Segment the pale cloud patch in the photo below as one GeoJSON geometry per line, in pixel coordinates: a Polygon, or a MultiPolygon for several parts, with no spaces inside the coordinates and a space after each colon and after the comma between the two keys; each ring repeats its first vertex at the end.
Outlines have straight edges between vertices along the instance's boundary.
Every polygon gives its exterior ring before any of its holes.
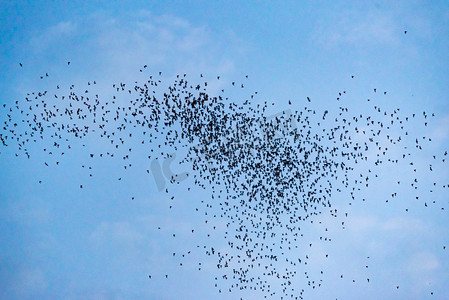
{"type": "Polygon", "coordinates": [[[153,232],[156,228],[160,227],[163,232],[168,232],[172,233],[175,232],[181,235],[181,236],[185,236],[189,234],[193,228],[193,224],[187,221],[185,221],[183,217],[176,218],[166,217],[160,217],[149,215],[145,216],[141,216],[135,219],[138,224],[139,224],[139,228],[143,228],[149,232],[153,232]]]}
{"type": "Polygon", "coordinates": [[[51,208],[48,202],[43,199],[31,197],[30,198],[17,200],[5,199],[0,205],[0,215],[1,219],[7,221],[16,222],[23,225],[35,226],[37,224],[46,224],[52,220],[51,208]]]}
{"type": "Polygon", "coordinates": [[[45,51],[55,41],[71,36],[76,32],[77,28],[77,24],[71,21],[62,21],[55,25],[32,37],[30,41],[30,45],[34,51],[38,52],[45,51]]]}
{"type": "MultiPolygon", "coordinates": [[[[131,296],[120,289],[116,288],[93,287],[84,290],[68,298],[69,299],[75,299],[94,300],[98,300],[123,299],[128,298],[131,296]]],[[[133,297],[130,299],[137,299],[137,297],[133,297]]]]}
{"type": "Polygon", "coordinates": [[[41,293],[47,289],[49,285],[44,273],[41,269],[35,268],[30,269],[24,269],[20,271],[17,275],[17,281],[13,283],[14,287],[13,289],[20,295],[25,296],[33,295],[34,294],[41,293]]]}
{"type": "Polygon", "coordinates": [[[380,223],[379,219],[373,216],[356,216],[350,218],[349,223],[351,224],[349,227],[350,230],[356,233],[360,233],[362,234],[367,231],[376,228],[379,224],[380,223]]]}
{"type": "Polygon", "coordinates": [[[403,31],[395,21],[392,15],[387,13],[382,13],[375,10],[371,10],[365,13],[353,10],[345,12],[337,16],[331,18],[325,22],[321,22],[313,33],[314,40],[319,44],[329,47],[333,47],[341,45],[361,46],[372,45],[384,45],[386,44],[393,45],[397,43],[399,34],[403,31]]]}
{"type": "Polygon", "coordinates": [[[448,114],[438,120],[434,130],[433,130],[432,134],[432,138],[435,142],[440,143],[447,141],[449,138],[449,114],[448,114]]]}
{"type": "Polygon", "coordinates": [[[405,264],[405,269],[410,279],[413,284],[411,288],[416,293],[428,290],[431,283],[434,285],[441,283],[441,265],[439,259],[433,253],[427,252],[417,252],[408,258],[405,264]]]}
{"type": "Polygon", "coordinates": [[[418,219],[412,218],[400,217],[396,217],[391,219],[387,220],[381,224],[381,228],[386,231],[397,231],[401,232],[406,231],[421,232],[425,232],[429,230],[428,225],[427,225],[422,221],[418,219]]]}
{"type": "Polygon", "coordinates": [[[142,14],[148,16],[153,17],[156,22],[160,24],[169,24],[174,27],[188,28],[191,26],[190,23],[183,19],[172,15],[167,15],[167,14],[160,16],[155,16],[149,12],[147,11],[141,11],[142,14]]]}
{"type": "Polygon", "coordinates": [[[144,235],[139,232],[132,227],[130,223],[126,222],[103,222],[91,233],[90,237],[93,242],[98,245],[103,244],[107,242],[116,242],[120,244],[129,246],[134,245],[140,242],[144,239],[144,235]]]}
{"type": "Polygon", "coordinates": [[[432,235],[431,225],[427,224],[422,220],[418,218],[406,217],[399,216],[387,218],[383,218],[373,215],[349,217],[347,221],[348,238],[351,238],[351,243],[355,243],[383,255],[387,255],[393,249],[399,249],[403,247],[419,247],[416,243],[416,237],[425,238],[430,238],[432,235]]]}
{"type": "Polygon", "coordinates": [[[412,257],[411,256],[407,264],[407,269],[411,272],[416,274],[417,275],[421,275],[427,272],[430,272],[436,270],[440,267],[440,263],[436,256],[434,254],[426,252],[415,253],[412,257]]]}
{"type": "Polygon", "coordinates": [[[161,71],[165,74],[171,74],[181,72],[195,75],[201,73],[225,76],[226,74],[216,74],[220,71],[225,72],[233,71],[234,59],[237,54],[242,54],[241,49],[245,47],[243,43],[233,36],[226,33],[213,32],[206,27],[193,25],[181,18],[169,15],[158,16],[146,11],[140,11],[125,17],[115,18],[103,13],[94,13],[81,20],[72,20],[60,23],[44,31],[30,41],[31,49],[39,55],[47,55],[41,50],[50,49],[55,53],[63,57],[72,58],[72,68],[81,64],[83,68],[93,69],[89,73],[92,77],[97,74],[104,78],[134,79],[146,63],[153,73],[161,71]]]}

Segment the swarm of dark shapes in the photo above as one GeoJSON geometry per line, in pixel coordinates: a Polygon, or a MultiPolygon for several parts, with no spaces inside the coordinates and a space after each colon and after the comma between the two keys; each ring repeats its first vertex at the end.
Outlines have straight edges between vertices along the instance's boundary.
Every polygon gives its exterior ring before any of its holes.
{"type": "MultiPolygon", "coordinates": [[[[375,114],[351,116],[348,108],[340,107],[335,115],[326,110],[320,112],[306,107],[299,111],[288,109],[273,115],[268,113],[268,103],[254,105],[251,100],[256,94],[244,99],[230,100],[224,96],[224,91],[213,96],[206,91],[207,83],[193,84],[188,82],[185,75],[179,76],[163,94],[156,93],[157,86],[163,83],[158,79],[149,78],[143,85],[136,82],[131,90],[126,83],[113,84],[114,91],[132,98],[127,105],[115,97],[106,101],[98,95],[91,95],[87,89],[78,94],[72,84],[68,95],[53,94],[51,102],[47,91],[29,93],[25,99],[10,106],[3,105],[1,115],[4,120],[0,133],[2,145],[17,147],[17,154],[31,155],[27,148],[29,143],[51,138],[51,142],[45,151],[53,158],[72,148],[73,140],[81,140],[91,133],[97,134],[113,147],[105,153],[91,153],[89,158],[122,155],[125,169],[132,167],[129,161],[133,146],[132,135],[141,135],[140,143],[152,146],[150,159],[161,157],[170,158],[169,154],[157,150],[162,146],[175,150],[186,147],[187,153],[181,163],[189,164],[194,171],[194,183],[201,187],[211,186],[214,192],[204,205],[220,205],[221,214],[217,216],[227,221],[226,237],[230,252],[222,253],[207,245],[206,254],[216,256],[218,270],[229,269],[222,279],[231,281],[228,289],[256,289],[265,292],[266,296],[276,296],[271,285],[274,277],[279,283],[284,294],[278,297],[302,298],[304,291],[294,280],[300,265],[307,264],[308,256],[299,255],[295,261],[288,260],[301,243],[301,227],[304,222],[313,222],[313,216],[328,211],[335,217],[338,211],[332,208],[332,197],[342,187],[349,189],[353,200],[355,191],[368,185],[376,167],[382,164],[397,164],[399,159],[410,159],[406,152],[398,159],[387,159],[388,148],[381,145],[379,140],[386,138],[391,145],[399,144],[403,138],[390,136],[390,128],[399,129],[408,137],[408,132],[404,125],[416,116],[400,117],[399,108],[387,113],[375,105],[375,114]],[[368,163],[369,168],[366,174],[357,174],[358,180],[350,181],[359,162],[368,163]],[[377,150],[375,161],[368,155],[368,150],[377,150]],[[359,139],[352,139],[357,134],[359,139]]],[[[313,280],[304,272],[308,286],[315,288],[321,286],[321,279],[313,280]]],[[[243,84],[232,82],[231,88],[244,88],[243,84]]],[[[421,149],[423,140],[416,139],[416,148],[421,149]]],[[[344,91],[339,93],[337,101],[344,97],[344,91]]],[[[426,127],[428,116],[424,111],[423,115],[426,127]]],[[[171,179],[172,183],[177,182],[176,173],[171,179]]],[[[439,159],[445,160],[446,152],[439,159]]],[[[331,240],[320,236],[320,240],[331,240]]],[[[97,84],[94,80],[87,85],[97,84]]]]}

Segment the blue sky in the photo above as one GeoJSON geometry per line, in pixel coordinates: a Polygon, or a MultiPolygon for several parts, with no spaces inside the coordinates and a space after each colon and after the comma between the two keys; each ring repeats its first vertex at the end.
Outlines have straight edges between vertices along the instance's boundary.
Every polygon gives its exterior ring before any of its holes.
{"type": "MultiPolygon", "coordinates": [[[[321,111],[337,112],[339,106],[349,107],[352,114],[375,115],[374,104],[389,112],[399,107],[401,117],[416,113],[421,119],[406,125],[410,136],[401,145],[408,145],[417,173],[404,163],[394,168],[387,165],[378,168],[369,188],[357,192],[356,200],[350,201],[350,191],[334,194],[333,205],[349,216],[336,219],[325,212],[303,228],[304,242],[292,256],[310,255],[310,262],[305,269],[312,277],[325,270],[321,288],[313,289],[298,275],[297,289],[305,288],[305,299],[449,299],[449,249],[449,234],[447,189],[431,187],[435,181],[438,186],[449,184],[448,161],[442,162],[442,154],[449,149],[449,4],[445,1],[293,1],[267,2],[177,1],[165,2],[131,1],[123,3],[71,1],[64,3],[57,1],[3,1],[0,6],[0,103],[11,106],[30,91],[49,90],[51,94],[59,84],[67,94],[72,83],[81,90],[95,80],[98,85],[88,87],[106,99],[113,94],[112,83],[142,81],[146,76],[138,71],[146,64],[154,75],[161,70],[163,82],[169,85],[177,74],[187,73],[191,81],[208,80],[211,95],[224,88],[232,101],[243,102],[253,91],[259,91],[254,103],[275,102],[267,114],[274,114],[289,108],[299,110],[306,106],[321,111]],[[415,137],[433,139],[420,151],[414,149],[415,137]],[[329,243],[314,242],[323,234],[323,228],[328,228],[329,243]],[[422,111],[436,114],[425,127],[422,118],[422,111]],[[245,89],[230,89],[231,81],[245,83],[245,89]],[[419,191],[413,190],[409,183],[419,178],[419,191]],[[344,91],[344,97],[337,103],[338,93],[344,91]],[[385,203],[395,191],[399,195],[385,203]],[[323,260],[323,253],[328,253],[331,259],[323,260]],[[310,240],[317,246],[307,249],[310,240]],[[46,72],[49,78],[39,79],[46,72]]],[[[224,220],[215,219],[217,229],[205,225],[201,200],[210,199],[210,189],[203,191],[189,179],[169,187],[177,202],[169,209],[170,197],[158,190],[155,180],[138,169],[123,170],[123,165],[115,160],[88,160],[89,153],[103,150],[107,147],[92,136],[73,146],[59,165],[43,166],[48,156],[41,151],[50,141],[43,141],[29,147],[31,158],[15,157],[16,148],[0,147],[0,297],[6,299],[243,299],[261,299],[261,291],[227,291],[227,281],[220,281],[223,293],[216,292],[214,277],[223,275],[216,268],[216,260],[196,246],[208,244],[227,251],[224,220]],[[191,251],[180,269],[178,257],[183,251],[191,251]],[[88,166],[92,166],[94,178],[89,178],[88,166]]],[[[149,170],[152,163],[145,157],[151,145],[136,145],[133,164],[149,170]]],[[[185,167],[172,164],[173,172],[190,171],[185,167]]],[[[400,146],[390,149],[393,156],[402,154],[400,146]]],[[[5,111],[0,111],[0,121],[6,120],[5,111]]]]}

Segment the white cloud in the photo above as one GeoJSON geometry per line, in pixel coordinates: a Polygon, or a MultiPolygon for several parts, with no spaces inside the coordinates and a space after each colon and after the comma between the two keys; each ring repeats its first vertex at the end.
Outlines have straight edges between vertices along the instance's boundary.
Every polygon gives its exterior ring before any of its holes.
{"type": "Polygon", "coordinates": [[[51,212],[51,207],[49,203],[43,199],[35,197],[30,197],[26,198],[22,198],[17,200],[5,199],[0,205],[0,216],[2,220],[16,222],[20,224],[32,226],[45,224],[51,221],[52,217],[51,212]]]}
{"type": "Polygon", "coordinates": [[[314,33],[315,40],[320,44],[325,45],[330,47],[342,44],[354,46],[360,46],[382,44],[396,44],[399,35],[402,31],[396,23],[391,15],[378,13],[374,10],[364,14],[359,11],[349,11],[335,17],[328,22],[320,24],[318,28],[314,33]]]}
{"type": "Polygon", "coordinates": [[[440,268],[441,264],[437,257],[433,253],[427,252],[416,252],[407,259],[405,266],[406,275],[409,280],[412,284],[411,287],[412,291],[417,294],[425,292],[427,295],[430,284],[437,285],[442,284],[442,275],[446,273],[440,268]]]}
{"type": "Polygon", "coordinates": [[[106,243],[115,242],[119,244],[131,246],[136,244],[140,242],[144,239],[144,235],[140,233],[132,227],[130,223],[126,222],[102,222],[90,235],[91,240],[97,245],[99,246],[106,243]]]}
{"type": "MultiPolygon", "coordinates": [[[[432,238],[433,233],[431,229],[431,225],[418,218],[410,217],[396,216],[387,218],[375,215],[362,215],[360,216],[349,217],[346,221],[347,226],[345,230],[347,235],[343,238],[349,240],[345,243],[357,248],[367,251],[385,259],[391,258],[400,252],[403,252],[406,248],[408,253],[415,250],[421,249],[420,241],[432,238]]],[[[403,258],[406,259],[409,254],[403,258]]]]}
{"type": "Polygon", "coordinates": [[[438,120],[434,130],[433,129],[432,135],[432,139],[437,143],[441,143],[447,141],[449,138],[449,114],[448,114],[438,120]]]}
{"type": "Polygon", "coordinates": [[[410,258],[408,262],[407,268],[409,272],[413,273],[418,276],[425,275],[425,273],[430,272],[437,270],[440,266],[439,260],[437,258],[433,253],[425,252],[419,252],[421,253],[416,253],[412,256],[410,258]]]}
{"type": "MultiPolygon", "coordinates": [[[[219,72],[228,72],[234,70],[233,61],[240,49],[244,48],[244,44],[231,35],[214,32],[203,26],[194,26],[185,20],[170,15],[156,16],[146,11],[141,11],[127,17],[115,18],[103,13],[96,13],[80,20],[75,19],[60,23],[45,30],[30,41],[31,50],[39,56],[51,55],[44,50],[52,50],[51,64],[55,63],[55,55],[72,59],[72,69],[76,63],[82,67],[89,69],[91,75],[97,74],[103,77],[121,76],[120,79],[134,79],[143,65],[147,64],[154,74],[156,70],[163,71],[164,75],[180,72],[197,75],[201,73],[215,75],[219,72]]],[[[227,74],[218,74],[223,77],[227,74]]]]}
{"type": "Polygon", "coordinates": [[[27,296],[40,293],[44,291],[49,285],[45,276],[42,270],[37,268],[31,269],[24,269],[19,272],[17,280],[14,284],[14,290],[18,292],[18,294],[23,296],[27,296]]]}
{"type": "Polygon", "coordinates": [[[32,37],[30,41],[30,45],[33,51],[40,52],[46,51],[50,47],[53,42],[71,36],[76,32],[77,26],[74,22],[70,21],[64,21],[50,27],[44,31],[32,37]]]}
{"type": "Polygon", "coordinates": [[[395,217],[388,220],[387,220],[381,224],[381,228],[386,231],[395,232],[402,232],[406,231],[417,232],[424,232],[428,231],[428,227],[424,222],[419,219],[412,218],[406,217],[395,217]]]}
{"type": "Polygon", "coordinates": [[[372,215],[367,215],[361,216],[348,217],[347,224],[348,222],[348,230],[356,234],[365,235],[369,231],[373,230],[378,231],[385,233],[390,232],[390,233],[407,232],[428,232],[429,226],[421,220],[416,218],[408,217],[401,217],[397,216],[395,217],[382,219],[378,216],[372,215]]]}

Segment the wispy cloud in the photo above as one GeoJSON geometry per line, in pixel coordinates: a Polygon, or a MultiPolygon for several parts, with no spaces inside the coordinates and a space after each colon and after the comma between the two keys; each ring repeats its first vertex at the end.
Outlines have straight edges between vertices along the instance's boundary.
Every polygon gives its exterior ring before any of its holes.
{"type": "Polygon", "coordinates": [[[392,45],[396,44],[401,33],[403,33],[402,29],[392,16],[393,15],[373,9],[365,12],[357,10],[346,11],[340,15],[334,16],[330,19],[326,19],[326,21],[320,22],[317,28],[313,34],[315,41],[322,45],[329,47],[340,46],[357,46],[380,45],[392,45]]]}
{"type": "Polygon", "coordinates": [[[36,266],[30,267],[20,266],[16,265],[14,269],[10,270],[7,275],[0,267],[0,278],[2,279],[0,295],[3,299],[31,299],[39,295],[43,295],[50,285],[46,275],[42,269],[36,266]]]}
{"type": "Polygon", "coordinates": [[[44,31],[38,34],[31,38],[30,43],[31,48],[33,51],[40,52],[46,51],[55,41],[59,41],[62,39],[72,36],[76,33],[77,29],[77,24],[72,21],[62,21],[57,24],[52,26],[48,28],[44,31]]]}
{"type": "Polygon", "coordinates": [[[95,244],[100,245],[105,243],[114,242],[118,244],[124,245],[125,247],[129,247],[134,245],[140,242],[144,239],[144,235],[140,233],[132,227],[130,223],[126,222],[103,222],[97,226],[97,227],[92,233],[90,237],[95,244]]]}
{"type": "Polygon", "coordinates": [[[432,133],[433,139],[438,143],[443,143],[447,141],[449,137],[449,114],[448,114],[439,119],[436,126],[432,133]]]}
{"type": "Polygon", "coordinates": [[[70,58],[85,67],[91,69],[90,74],[97,74],[110,77],[114,75],[124,77],[130,74],[135,74],[144,64],[171,74],[178,72],[191,73],[195,74],[201,72],[215,75],[219,72],[228,72],[234,70],[233,58],[244,45],[241,40],[237,42],[233,36],[214,32],[202,26],[195,26],[183,19],[168,15],[158,16],[146,11],[138,11],[132,16],[117,18],[104,13],[96,13],[80,20],[75,19],[59,23],[43,31],[31,39],[29,43],[30,50],[38,56],[50,55],[47,50],[53,55],[70,58]],[[94,61],[90,60],[95,57],[94,61]]]}

